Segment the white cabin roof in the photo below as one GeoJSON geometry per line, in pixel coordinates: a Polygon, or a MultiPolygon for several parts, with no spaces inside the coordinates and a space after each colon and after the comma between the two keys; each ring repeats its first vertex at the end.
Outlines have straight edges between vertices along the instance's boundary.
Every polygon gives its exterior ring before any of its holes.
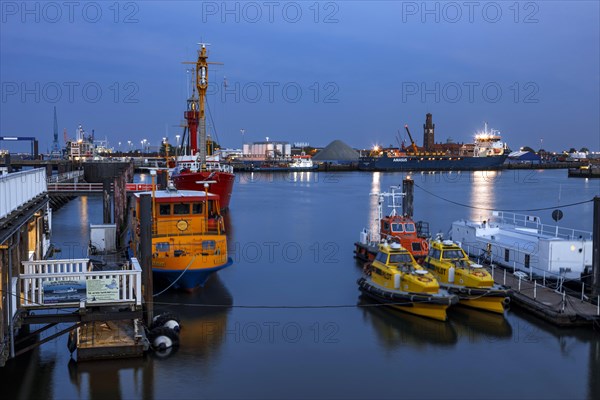
{"type": "MultiPolygon", "coordinates": [[[[182,190],[157,190],[154,194],[155,198],[175,198],[180,197],[178,198],[195,197],[205,197],[206,193],[204,191],[182,190]]],[[[146,192],[136,192],[135,196],[139,198],[141,195],[146,194],[152,195],[151,190],[146,192]]],[[[209,198],[212,197],[219,197],[215,194],[211,193],[207,193],[209,198]]]]}

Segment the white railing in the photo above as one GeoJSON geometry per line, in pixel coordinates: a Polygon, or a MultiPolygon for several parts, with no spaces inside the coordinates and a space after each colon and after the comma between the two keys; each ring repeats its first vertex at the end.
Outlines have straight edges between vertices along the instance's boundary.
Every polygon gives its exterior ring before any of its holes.
{"type": "Polygon", "coordinates": [[[77,171],[72,171],[56,175],[53,175],[47,178],[47,182],[50,183],[57,183],[62,182],[68,180],[82,178],[84,174],[84,170],[75,170],[77,171]]]}
{"type": "Polygon", "coordinates": [[[36,169],[12,173],[6,175],[0,176],[0,219],[4,218],[17,209],[33,199],[47,190],[46,177],[46,170],[43,168],[36,169]]]}
{"type": "Polygon", "coordinates": [[[20,306],[26,308],[34,308],[39,307],[50,308],[79,307],[81,302],[92,305],[131,304],[141,306],[142,300],[141,267],[137,259],[133,258],[130,264],[125,265],[122,270],[99,271],[92,271],[93,266],[89,259],[55,260],[47,260],[22,262],[22,272],[19,276],[21,288],[20,306]],[[61,282],[73,282],[82,284],[79,288],[86,290],[86,294],[73,296],[71,302],[67,296],[57,303],[44,302],[44,283],[53,282],[57,285],[61,282]],[[100,299],[88,298],[90,282],[94,280],[105,280],[113,282],[116,286],[116,290],[110,298],[100,299]]]}
{"type": "Polygon", "coordinates": [[[592,232],[543,224],[542,223],[540,217],[508,212],[498,211],[494,211],[490,220],[497,222],[518,226],[526,228],[536,229],[539,234],[573,240],[580,239],[592,240],[592,232]]]}
{"type": "MultiPolygon", "coordinates": [[[[72,183],[47,183],[47,191],[51,192],[103,192],[103,183],[98,183],[74,182],[72,183]]],[[[111,183],[111,190],[113,186],[111,183]]]]}

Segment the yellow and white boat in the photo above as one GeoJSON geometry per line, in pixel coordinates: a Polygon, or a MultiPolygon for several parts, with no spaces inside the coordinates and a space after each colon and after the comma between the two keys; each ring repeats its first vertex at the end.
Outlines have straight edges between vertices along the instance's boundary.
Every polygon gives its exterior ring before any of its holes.
{"type": "Polygon", "coordinates": [[[441,288],[433,275],[418,264],[410,253],[398,243],[389,244],[385,243],[379,246],[379,250],[373,262],[365,266],[365,274],[357,282],[361,291],[366,295],[379,302],[388,304],[400,310],[421,316],[443,321],[447,319],[446,311],[449,306],[458,303],[458,297],[441,288]]]}
{"type": "Polygon", "coordinates": [[[508,288],[495,284],[491,274],[481,265],[471,261],[463,249],[457,244],[450,240],[435,240],[430,243],[428,256],[424,260],[423,264],[437,279],[441,287],[458,296],[462,305],[502,314],[510,301],[509,296],[510,292],[508,288]]]}

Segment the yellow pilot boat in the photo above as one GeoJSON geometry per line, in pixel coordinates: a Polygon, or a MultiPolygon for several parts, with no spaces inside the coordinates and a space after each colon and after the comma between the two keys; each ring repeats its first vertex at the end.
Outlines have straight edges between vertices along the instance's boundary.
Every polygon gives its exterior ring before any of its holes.
{"type": "Polygon", "coordinates": [[[462,305],[502,314],[505,306],[509,303],[509,289],[503,286],[495,284],[493,279],[489,272],[479,264],[471,261],[463,249],[457,244],[450,240],[435,240],[430,243],[429,253],[423,264],[436,278],[442,287],[458,296],[462,305]]]}
{"type": "Polygon", "coordinates": [[[365,274],[357,282],[361,291],[366,295],[379,302],[388,304],[400,310],[417,315],[431,318],[442,321],[447,319],[446,309],[451,305],[458,303],[458,297],[441,288],[433,275],[418,264],[410,253],[398,243],[384,244],[379,245],[379,250],[373,262],[365,266],[365,274]]]}

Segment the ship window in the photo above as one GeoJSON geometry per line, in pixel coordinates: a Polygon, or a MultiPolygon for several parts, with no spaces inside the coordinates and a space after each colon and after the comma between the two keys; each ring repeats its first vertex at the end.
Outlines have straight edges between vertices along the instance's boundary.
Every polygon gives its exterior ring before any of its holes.
{"type": "Polygon", "coordinates": [[[528,254],[526,254],[524,258],[524,264],[525,268],[529,268],[530,266],[530,255],[528,254]]]}
{"type": "Polygon", "coordinates": [[[170,246],[168,242],[158,242],[160,243],[156,243],[155,248],[157,252],[168,252],[170,246]]]}
{"type": "Polygon", "coordinates": [[[385,264],[387,261],[387,254],[381,252],[377,254],[376,259],[378,261],[385,264]]]}
{"type": "Polygon", "coordinates": [[[409,253],[403,253],[399,254],[391,254],[389,263],[391,264],[408,263],[412,263],[412,259],[409,253]]]}
{"type": "Polygon", "coordinates": [[[412,251],[420,251],[422,250],[420,242],[413,242],[412,244],[411,242],[412,251]]]}
{"type": "Polygon", "coordinates": [[[393,223],[392,226],[392,232],[402,232],[403,230],[403,224],[399,223],[393,223]]]}
{"type": "Polygon", "coordinates": [[[459,250],[447,250],[443,252],[443,258],[446,259],[458,259],[463,258],[463,255],[461,251],[459,250]]]}
{"type": "Polygon", "coordinates": [[[171,215],[171,205],[169,204],[160,204],[159,207],[159,215],[171,215]]]}
{"type": "Polygon", "coordinates": [[[405,231],[410,233],[415,232],[415,228],[414,224],[410,223],[406,223],[408,224],[405,224],[405,231]]]}
{"type": "Polygon", "coordinates": [[[507,262],[509,261],[509,249],[505,249],[504,259],[506,263],[507,262]]]}
{"type": "Polygon", "coordinates": [[[440,250],[431,248],[429,252],[429,256],[435,259],[439,259],[440,257],[440,250]]]}
{"type": "Polygon", "coordinates": [[[194,203],[192,207],[192,213],[195,214],[202,214],[203,212],[203,203],[194,203]]]}
{"type": "Polygon", "coordinates": [[[173,209],[173,214],[176,215],[180,215],[189,214],[190,212],[190,204],[188,203],[182,203],[178,204],[174,204],[173,209]]]}
{"type": "Polygon", "coordinates": [[[390,227],[390,224],[388,222],[384,222],[383,227],[385,228],[383,229],[389,231],[390,227]]]}
{"type": "Polygon", "coordinates": [[[213,240],[207,240],[202,242],[202,250],[214,250],[216,247],[216,242],[213,240]]]}

